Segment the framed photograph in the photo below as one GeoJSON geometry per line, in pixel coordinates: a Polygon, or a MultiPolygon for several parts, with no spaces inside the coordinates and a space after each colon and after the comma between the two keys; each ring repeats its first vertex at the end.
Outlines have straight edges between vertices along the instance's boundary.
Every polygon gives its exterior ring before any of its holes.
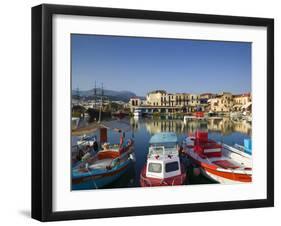
{"type": "Polygon", "coordinates": [[[47,221],[173,213],[265,207],[274,206],[274,19],[168,12],[42,4],[32,8],[32,217],[41,221],[47,221]]]}

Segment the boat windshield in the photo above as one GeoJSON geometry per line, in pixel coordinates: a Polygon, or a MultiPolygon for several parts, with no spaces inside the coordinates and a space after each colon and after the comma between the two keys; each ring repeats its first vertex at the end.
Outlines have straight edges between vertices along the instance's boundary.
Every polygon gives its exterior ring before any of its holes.
{"type": "Polygon", "coordinates": [[[164,156],[162,157],[171,155],[174,156],[178,156],[178,153],[177,146],[172,146],[168,147],[156,145],[157,146],[152,146],[149,148],[149,152],[148,157],[150,157],[154,155],[162,156],[164,156]]]}
{"type": "Polygon", "coordinates": [[[175,171],[179,170],[179,165],[177,161],[173,162],[166,163],[165,167],[165,171],[166,173],[175,171]]]}
{"type": "Polygon", "coordinates": [[[166,142],[164,143],[159,143],[153,144],[152,142],[151,146],[153,147],[157,147],[161,146],[165,148],[176,148],[177,147],[177,143],[171,142],[166,142]]]}
{"type": "Polygon", "coordinates": [[[149,163],[148,167],[148,171],[154,173],[161,173],[162,171],[162,164],[160,163],[149,163]]]}

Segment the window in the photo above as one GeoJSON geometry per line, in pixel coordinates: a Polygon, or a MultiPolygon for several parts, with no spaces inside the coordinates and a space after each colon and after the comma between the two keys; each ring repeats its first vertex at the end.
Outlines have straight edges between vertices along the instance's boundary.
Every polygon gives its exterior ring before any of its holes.
{"type": "Polygon", "coordinates": [[[162,164],[158,163],[149,163],[148,167],[148,171],[150,172],[157,173],[161,173],[162,171],[162,164]]]}
{"type": "Polygon", "coordinates": [[[165,171],[168,172],[177,171],[179,169],[179,165],[178,162],[169,162],[171,163],[167,163],[165,166],[165,171]]]}

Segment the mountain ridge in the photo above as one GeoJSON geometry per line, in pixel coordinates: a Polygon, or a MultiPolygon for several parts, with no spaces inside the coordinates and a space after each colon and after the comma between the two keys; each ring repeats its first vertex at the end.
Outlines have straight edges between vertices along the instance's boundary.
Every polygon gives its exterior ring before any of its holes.
{"type": "MultiPolygon", "coordinates": [[[[108,98],[109,100],[113,100],[118,101],[118,100],[127,102],[132,98],[138,96],[133,92],[125,90],[121,91],[110,90],[108,89],[104,89],[103,92],[103,96],[108,98]]],[[[95,88],[88,90],[72,90],[72,97],[74,98],[78,96],[88,98],[94,97],[95,93],[95,88]]],[[[96,88],[96,96],[100,97],[102,94],[102,89],[100,88],[96,88]]],[[[144,98],[142,97],[141,97],[139,98],[144,98]]]]}

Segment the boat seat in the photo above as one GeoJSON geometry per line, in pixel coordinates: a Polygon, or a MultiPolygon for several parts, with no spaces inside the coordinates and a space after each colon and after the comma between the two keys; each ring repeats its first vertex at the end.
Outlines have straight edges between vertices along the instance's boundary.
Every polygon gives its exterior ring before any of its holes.
{"type": "Polygon", "coordinates": [[[112,159],[110,158],[105,158],[107,159],[103,159],[95,161],[94,163],[89,166],[89,168],[94,169],[106,169],[107,166],[111,166],[110,165],[112,161],[112,159]]]}

